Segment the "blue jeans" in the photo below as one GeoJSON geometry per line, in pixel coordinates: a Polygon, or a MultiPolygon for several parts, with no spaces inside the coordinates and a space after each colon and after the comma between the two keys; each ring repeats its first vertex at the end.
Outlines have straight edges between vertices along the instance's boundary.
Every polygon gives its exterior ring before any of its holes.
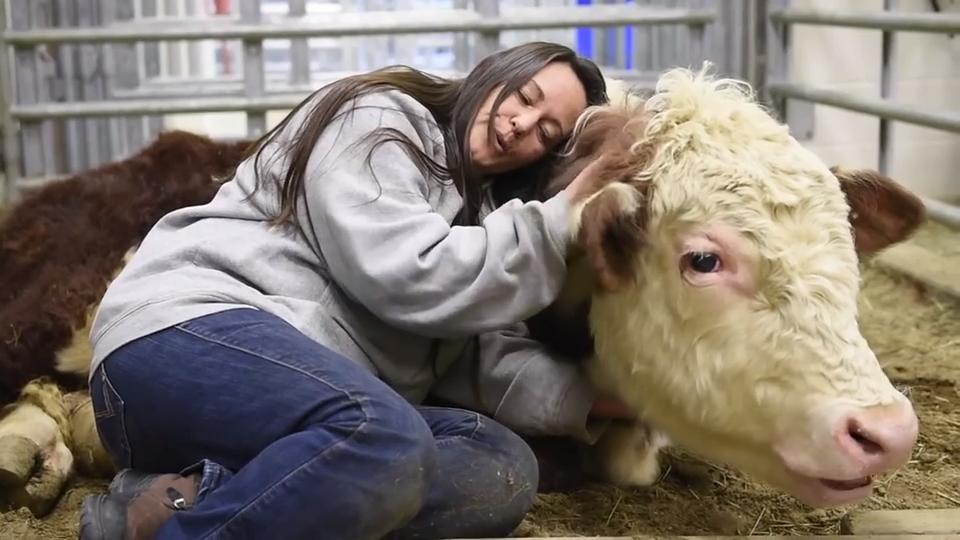
{"type": "Polygon", "coordinates": [[[156,472],[203,471],[196,505],[176,514],[164,525],[156,538],[331,538],[338,539],[475,537],[506,536],[517,526],[534,502],[538,480],[537,461],[528,445],[510,430],[479,414],[461,409],[414,406],[361,366],[310,339],[279,318],[258,310],[238,309],[195,319],[132,342],[107,357],[90,382],[99,436],[119,467],[156,472]]]}

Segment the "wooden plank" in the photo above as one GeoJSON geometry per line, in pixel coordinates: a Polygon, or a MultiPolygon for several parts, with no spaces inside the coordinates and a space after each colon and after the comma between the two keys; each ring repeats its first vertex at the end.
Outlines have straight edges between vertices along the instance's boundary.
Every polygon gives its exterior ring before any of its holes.
{"type": "Polygon", "coordinates": [[[891,247],[880,253],[877,257],[877,262],[881,264],[906,275],[938,291],[960,298],[960,256],[937,253],[914,243],[908,241],[891,247]]]}
{"type": "Polygon", "coordinates": [[[867,511],[848,514],[841,520],[841,532],[845,534],[864,535],[889,535],[893,534],[912,535],[960,534],[960,508],[951,508],[947,509],[899,510],[887,510],[867,511]]]}

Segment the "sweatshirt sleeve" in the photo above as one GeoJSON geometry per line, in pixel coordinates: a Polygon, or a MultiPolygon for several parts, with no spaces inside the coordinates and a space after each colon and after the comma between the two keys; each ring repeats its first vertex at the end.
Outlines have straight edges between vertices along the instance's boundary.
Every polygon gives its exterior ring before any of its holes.
{"type": "Polygon", "coordinates": [[[449,368],[433,387],[432,394],[439,398],[466,408],[484,413],[518,433],[531,436],[568,436],[591,444],[595,442],[607,424],[607,420],[589,417],[596,396],[595,391],[580,366],[574,361],[553,356],[541,343],[529,337],[524,324],[518,323],[507,330],[480,335],[473,354],[466,354],[449,368]]]}
{"type": "Polygon", "coordinates": [[[508,326],[526,318],[548,305],[558,293],[566,271],[565,260],[569,233],[567,221],[570,203],[565,192],[545,202],[511,201],[485,216],[480,226],[453,226],[428,203],[428,191],[440,187],[436,180],[425,177],[399,142],[380,143],[367,159],[373,144],[365,144],[365,138],[380,127],[403,133],[431,155],[440,132],[433,121],[410,113],[411,106],[393,93],[381,93],[362,98],[352,114],[344,115],[326,130],[313,149],[305,180],[306,214],[330,274],[349,296],[387,323],[428,337],[453,338],[475,335],[508,326]]]}

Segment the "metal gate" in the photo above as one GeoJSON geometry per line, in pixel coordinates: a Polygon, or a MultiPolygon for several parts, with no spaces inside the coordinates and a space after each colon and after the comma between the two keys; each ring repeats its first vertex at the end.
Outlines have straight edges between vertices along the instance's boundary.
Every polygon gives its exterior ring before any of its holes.
{"type": "Polygon", "coordinates": [[[289,110],[324,81],[391,63],[404,63],[454,77],[467,71],[479,58],[495,50],[534,38],[562,42],[597,61],[607,73],[646,85],[653,81],[658,71],[674,65],[698,66],[708,57],[723,74],[756,81],[762,73],[755,61],[757,14],[762,1],[686,0],[31,0],[0,0],[0,18],[6,29],[0,42],[0,84],[3,90],[2,115],[4,178],[0,185],[0,203],[14,200],[19,190],[132,153],[154,137],[171,115],[183,113],[237,113],[245,122],[246,135],[256,135],[268,128],[268,114],[289,110]]]}
{"type": "MultiPolygon", "coordinates": [[[[796,132],[809,122],[809,108],[792,115],[791,106],[798,102],[830,106],[873,116],[879,118],[878,162],[876,166],[880,172],[887,173],[889,169],[892,144],[891,125],[894,121],[932,128],[960,135],[960,112],[948,110],[938,110],[899,103],[891,97],[893,61],[897,32],[916,32],[950,34],[960,34],[960,14],[937,12],[926,13],[896,12],[896,0],[884,0],[884,12],[848,14],[833,12],[822,12],[791,8],[787,0],[773,0],[760,4],[761,18],[768,20],[758,58],[764,73],[761,85],[766,97],[775,103],[781,115],[796,132]],[[793,83],[788,78],[790,57],[793,46],[791,29],[797,25],[820,25],[867,29],[882,31],[880,97],[869,98],[793,83]]],[[[960,207],[927,197],[923,197],[929,215],[932,219],[954,227],[960,227],[960,207]]],[[[960,173],[952,181],[960,182],[960,173]]]]}

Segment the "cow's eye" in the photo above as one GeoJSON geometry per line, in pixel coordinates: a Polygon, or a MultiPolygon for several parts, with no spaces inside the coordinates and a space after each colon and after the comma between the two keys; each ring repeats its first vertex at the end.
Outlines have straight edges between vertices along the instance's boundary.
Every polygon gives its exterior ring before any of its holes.
{"type": "Polygon", "coordinates": [[[687,255],[687,259],[688,265],[693,271],[701,273],[711,273],[719,271],[721,267],[721,263],[720,259],[716,254],[707,252],[692,252],[687,255]]]}

